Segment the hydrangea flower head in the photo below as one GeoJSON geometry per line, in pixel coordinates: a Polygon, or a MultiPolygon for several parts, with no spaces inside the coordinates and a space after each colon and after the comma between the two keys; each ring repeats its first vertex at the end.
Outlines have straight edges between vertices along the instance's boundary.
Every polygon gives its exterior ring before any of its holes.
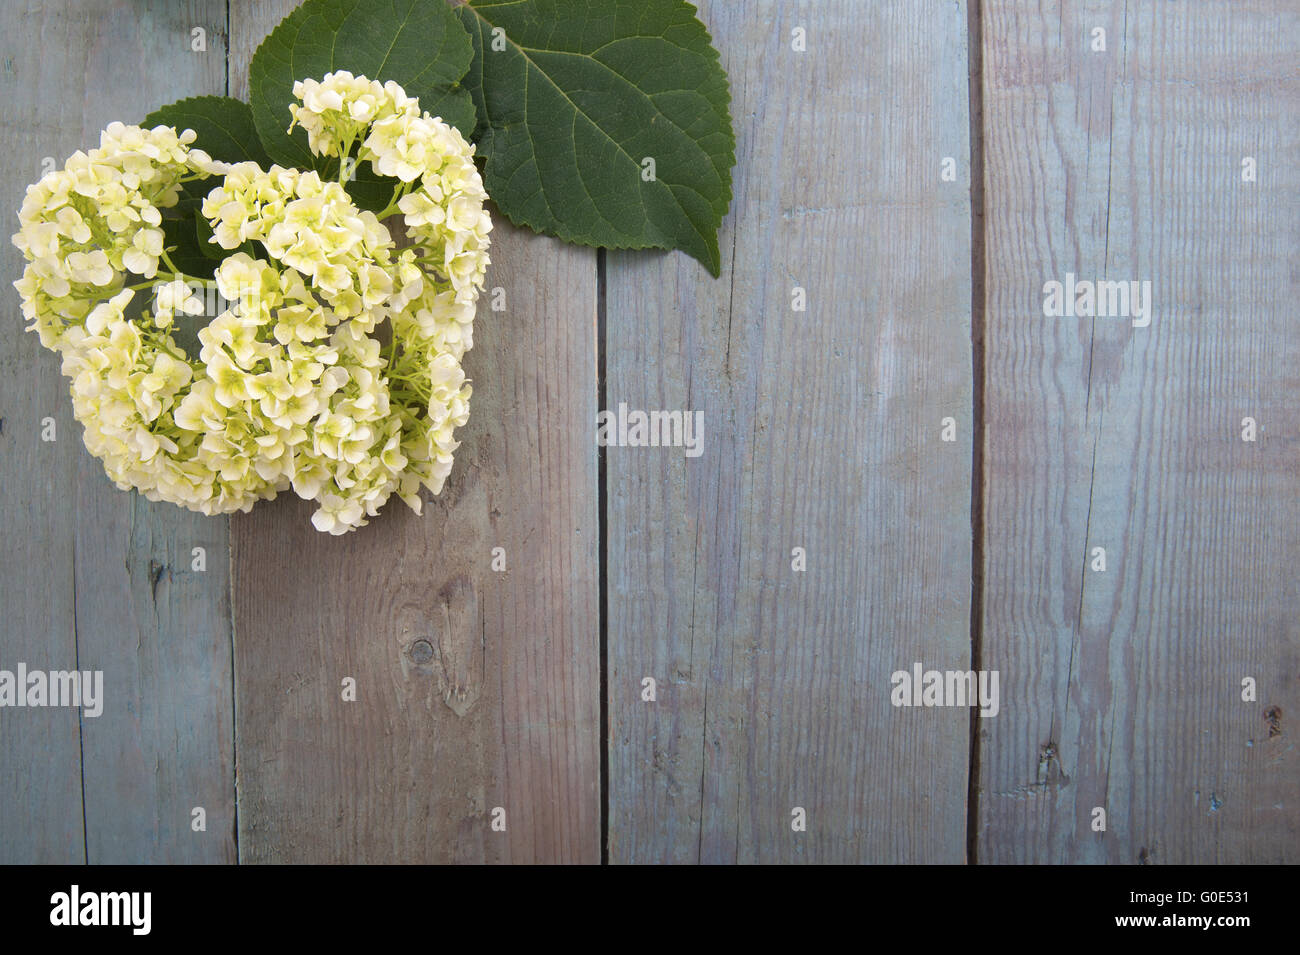
{"type": "Polygon", "coordinates": [[[78,154],[28,189],[14,242],[28,262],[18,283],[25,317],[44,345],[60,354],[87,447],[118,486],[211,515],[245,509],[286,489],[319,504],[311,522],[321,531],[339,535],[366,523],[394,493],[419,513],[421,487],[438,494],[452,466],[456,429],[467,421],[471,388],[459,363],[471,346],[476,298],[485,280],[491,223],[471,144],[398,87],[340,71],[296,84],[292,123],[305,127],[313,153],[372,166],[395,181],[392,203],[378,214],[357,208],[344,185],[312,171],[218,162],[194,146],[194,132],[111,124],[95,150],[78,154]],[[211,180],[200,210],[211,228],[211,243],[227,253],[210,279],[184,274],[173,265],[165,223],[186,182],[211,180]],[[197,354],[186,353],[172,333],[205,312],[216,314],[197,334],[197,354]],[[409,245],[400,252],[384,221],[401,218],[409,245]]]}

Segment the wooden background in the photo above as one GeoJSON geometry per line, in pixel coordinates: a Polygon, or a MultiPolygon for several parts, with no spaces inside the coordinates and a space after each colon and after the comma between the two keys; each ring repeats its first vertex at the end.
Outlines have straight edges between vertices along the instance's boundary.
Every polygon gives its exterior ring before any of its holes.
{"type": "MultiPolygon", "coordinates": [[[[82,447],[56,360],[20,329],[17,250],[0,250],[0,668],[103,669],[107,701],[100,718],[58,708],[0,710],[0,862],[1300,862],[1300,584],[1300,329],[1292,310],[1300,291],[1300,8],[1283,0],[1056,2],[925,0],[708,0],[700,9],[730,75],[739,160],[718,281],[681,254],[595,252],[511,228],[498,216],[489,285],[505,289],[506,312],[481,311],[469,365],[474,409],[447,489],[422,518],[395,502],[366,529],[339,539],[317,534],[291,494],[227,522],[115,491],[82,447]],[[918,662],[933,669],[997,669],[1001,712],[891,707],[890,674],[918,662]],[[702,410],[705,453],[595,446],[595,413],[618,407],[702,410]],[[1043,317],[1043,282],[1079,278],[1152,280],[1153,321],[1043,317]],[[1241,441],[1242,418],[1258,422],[1257,441],[1241,441]],[[806,809],[807,831],[791,831],[793,808],[806,809]]],[[[94,144],[102,127],[185,95],[245,92],[251,52],[295,0],[29,0],[0,7],[0,206],[14,211],[44,162],[94,144]]]]}

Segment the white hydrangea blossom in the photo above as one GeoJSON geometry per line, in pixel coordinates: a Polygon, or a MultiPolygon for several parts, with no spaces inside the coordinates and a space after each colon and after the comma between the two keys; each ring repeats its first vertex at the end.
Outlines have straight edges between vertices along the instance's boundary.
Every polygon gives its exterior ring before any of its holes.
{"type": "MultiPolygon", "coordinates": [[[[339,70],[319,80],[296,82],[293,93],[302,103],[291,105],[294,123],[306,129],[311,150],[318,155],[352,156],[356,163],[369,162],[378,174],[395,177],[402,183],[388,212],[401,213],[413,246],[398,253],[392,261],[393,288],[388,303],[394,346],[389,367],[389,385],[395,395],[402,438],[393,451],[406,459],[396,492],[418,513],[421,484],[438,493],[450,471],[455,448],[454,430],[467,422],[471,389],[459,364],[471,345],[476,300],[487,270],[491,218],[482,206],[487,196],[473,158],[473,148],[455,128],[421,111],[418,103],[393,82],[383,84],[339,70]]],[[[331,519],[319,514],[318,528],[331,519]]]]}
{"type": "Polygon", "coordinates": [[[453,431],[467,421],[471,389],[459,364],[471,344],[476,299],[484,281],[491,224],[471,145],[453,128],[426,114],[399,87],[340,72],[296,84],[293,122],[307,129],[313,152],[364,161],[399,181],[392,204],[378,215],[356,208],[342,185],[299,170],[218,163],[190,145],[194,132],[111,125],[95,148],[29,188],[14,241],[29,263],[18,283],[25,316],[46,346],[60,353],[88,448],[118,486],[210,514],[247,509],[287,488],[319,505],[311,520],[319,530],[339,535],[366,523],[394,492],[418,512],[420,486],[440,492],[457,446],[453,431]],[[162,211],[176,205],[184,181],[222,176],[201,204],[216,244],[229,253],[206,284],[176,271],[168,256],[162,211]],[[199,333],[200,355],[189,357],[171,336],[176,316],[201,314],[204,285],[230,304],[199,333]],[[412,246],[399,252],[381,219],[401,214],[412,246]],[[152,305],[136,318],[135,295],[151,285],[152,305]]]}

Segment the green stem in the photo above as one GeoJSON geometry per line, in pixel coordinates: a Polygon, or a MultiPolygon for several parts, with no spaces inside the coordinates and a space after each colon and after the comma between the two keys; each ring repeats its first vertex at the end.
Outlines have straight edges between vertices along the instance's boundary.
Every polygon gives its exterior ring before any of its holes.
{"type": "Polygon", "coordinates": [[[339,166],[338,181],[340,185],[345,185],[348,177],[344,174],[348,168],[348,161],[352,147],[355,141],[355,136],[349,138],[345,144],[341,144],[343,147],[340,152],[339,159],[339,166]]]}
{"type": "Polygon", "coordinates": [[[381,220],[397,213],[400,212],[399,205],[400,200],[406,196],[411,189],[415,182],[406,183],[402,182],[395,189],[389,204],[383,211],[377,213],[377,217],[381,220]]]}
{"type": "Polygon", "coordinates": [[[178,271],[169,272],[165,271],[159,271],[154,278],[134,285],[123,286],[124,289],[135,291],[154,287],[161,281],[173,281],[177,279],[181,279],[192,285],[196,285],[203,288],[217,288],[216,280],[205,280],[188,276],[178,271]]]}

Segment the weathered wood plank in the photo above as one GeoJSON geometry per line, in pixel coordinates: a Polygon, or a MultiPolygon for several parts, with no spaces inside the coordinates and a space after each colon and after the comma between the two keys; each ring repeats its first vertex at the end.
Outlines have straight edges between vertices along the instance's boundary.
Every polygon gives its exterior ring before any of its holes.
{"type": "Polygon", "coordinates": [[[890,705],[890,673],[913,666],[965,669],[969,665],[971,380],[966,12],[963,3],[823,3],[792,8],[755,1],[704,4],[701,11],[730,74],[738,149],[735,198],[723,226],[724,278],[716,281],[682,255],[609,254],[606,407],[703,411],[704,454],[691,460],[678,448],[610,447],[607,451],[611,859],[616,862],[958,862],[963,860],[969,709],[896,709],[890,705]],[[956,418],[958,441],[939,440],[944,417],[956,418]],[[944,156],[956,158],[957,181],[940,181],[944,156]],[[642,678],[657,679],[657,701],[642,702],[642,678]],[[792,832],[793,808],[807,809],[807,832],[792,832]],[[794,547],[806,549],[807,572],[792,571],[794,547]],[[808,311],[792,311],[794,287],[806,290],[808,311]],[[807,52],[792,49],[796,26],[805,29],[807,52]]]}
{"type": "MultiPolygon", "coordinates": [[[[0,571],[0,605],[4,611],[0,667],[23,661],[33,668],[103,670],[105,703],[102,716],[80,718],[75,710],[5,710],[0,732],[0,860],[98,863],[234,861],[234,769],[227,528],[225,519],[209,519],[116,490],[83,448],[56,358],[22,332],[17,296],[9,286],[22,267],[6,231],[0,266],[7,334],[0,341],[0,486],[0,526],[5,529],[0,571]],[[206,812],[207,832],[191,831],[191,810],[200,805],[206,812]],[[57,441],[40,441],[41,418],[55,418],[57,441]],[[194,547],[206,548],[207,572],[191,570],[194,547]]],[[[225,0],[129,3],[97,1],[7,5],[0,13],[4,65],[0,88],[5,104],[0,126],[12,159],[0,172],[9,224],[26,185],[40,176],[45,156],[60,164],[72,151],[98,145],[99,131],[112,119],[138,123],[151,108],[181,96],[225,91],[225,0]],[[191,50],[192,29],[205,29],[207,52],[191,50]]]]}
{"type": "MultiPolygon", "coordinates": [[[[513,230],[497,217],[488,285],[505,289],[505,312],[481,307],[467,369],[475,384],[472,412],[449,484],[420,518],[395,499],[369,526],[339,539],[316,533],[309,524],[310,504],[285,497],[233,522],[241,857],[245,861],[595,862],[600,859],[597,472],[591,425],[596,413],[596,253],[513,230]],[[357,702],[343,702],[340,686],[345,676],[356,679],[357,702]],[[491,571],[492,549],[505,548],[506,572],[491,571]],[[491,830],[491,812],[505,808],[506,832],[491,830]]],[[[232,92],[242,96],[247,60],[261,38],[294,3],[236,2],[232,3],[232,92]]]]}
{"type": "MultiPolygon", "coordinates": [[[[42,174],[41,160],[49,153],[61,158],[80,145],[84,130],[80,96],[46,98],[49,85],[62,86],[65,74],[75,76],[79,57],[74,39],[86,29],[63,12],[28,11],[9,6],[0,10],[0,89],[7,105],[0,113],[0,127],[10,160],[0,167],[0,192],[6,227],[0,246],[0,292],[5,333],[0,339],[0,522],[0,606],[3,610],[0,667],[13,672],[20,661],[38,669],[72,669],[77,661],[74,596],[75,515],[77,444],[76,432],[57,358],[43,351],[34,334],[23,334],[20,300],[10,285],[21,274],[23,258],[6,238],[18,224],[14,215],[27,185],[42,174]],[[11,40],[37,31],[49,23],[45,49],[11,40]],[[41,442],[42,419],[51,417],[64,442],[41,442]]],[[[80,759],[80,719],[74,709],[6,710],[0,720],[0,856],[3,863],[80,862],[85,860],[80,759]]]]}
{"type": "Polygon", "coordinates": [[[980,862],[1295,862],[1300,844],[1299,771],[1290,721],[1300,707],[1300,593],[1296,585],[1300,337],[1294,317],[1300,176],[1294,161],[1300,142],[1300,15],[1293,5],[1266,1],[1100,4],[985,0],[984,40],[988,241],[985,666],[1002,671],[1003,715],[988,722],[980,759],[978,857],[980,862]],[[1154,306],[1148,327],[1120,318],[1047,318],[1042,311],[1044,282],[1077,279],[1150,280],[1154,306]],[[1241,679],[1258,682],[1258,702],[1242,702],[1241,679]],[[1243,157],[1258,161],[1258,182],[1243,182],[1243,157]],[[1240,439],[1247,415],[1260,424],[1257,442],[1240,439]],[[1090,829],[1094,806],[1108,813],[1105,833],[1090,829]],[[1106,30],[1106,50],[1093,51],[1094,27],[1106,30]],[[1091,569],[1097,547],[1106,548],[1106,571],[1091,569]]]}

